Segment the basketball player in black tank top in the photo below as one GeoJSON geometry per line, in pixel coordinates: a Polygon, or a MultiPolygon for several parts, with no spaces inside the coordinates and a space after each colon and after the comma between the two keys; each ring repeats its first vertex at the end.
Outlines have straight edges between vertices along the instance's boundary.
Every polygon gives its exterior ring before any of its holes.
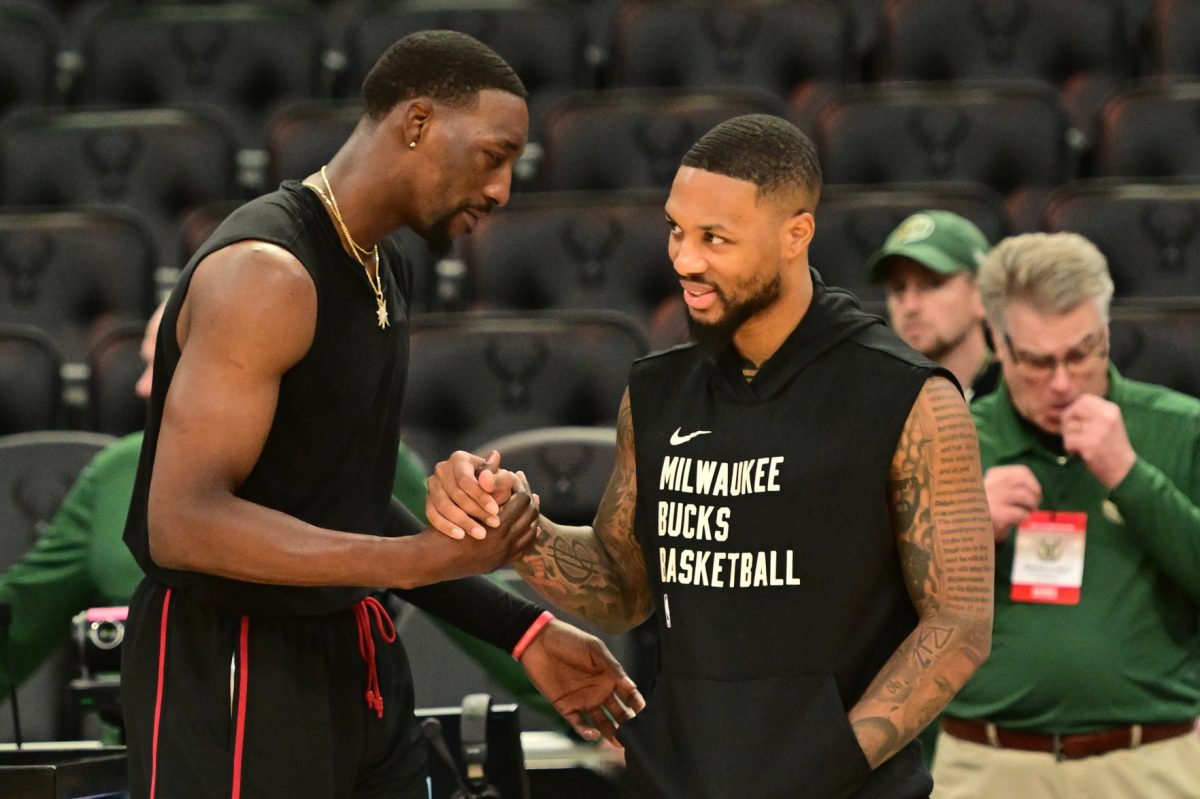
{"type": "MultiPolygon", "coordinates": [[[[909,348],[846,292],[826,286],[807,262],[821,180],[813,144],[788,121],[754,114],[723,122],[703,137],[684,158],[665,207],[668,244],[696,342],[635,362],[619,415],[617,465],[592,527],[564,528],[542,517],[537,547],[517,568],[547,598],[612,630],[630,629],[655,612],[659,641],[658,672],[645,711],[619,730],[627,752],[627,796],[638,799],[864,799],[928,797],[932,783],[914,739],[986,658],[990,648],[993,550],[974,427],[952,375],[909,348]]],[[[478,480],[479,459],[459,452],[437,467],[427,500],[431,518],[461,525],[523,482],[504,471],[478,480]]]]}
{"type": "Polygon", "coordinates": [[[404,651],[375,593],[389,587],[417,605],[514,654],[536,685],[586,738],[608,737],[643,704],[637,690],[602,643],[478,577],[517,557],[531,542],[537,507],[527,492],[492,510],[483,521],[446,534],[423,527],[391,497],[406,369],[409,271],[402,252],[382,240],[404,224],[431,240],[449,240],[508,199],[512,168],[527,139],[525,91],[509,65],[469,36],[444,31],[415,34],[399,41],[381,58],[364,83],[365,115],[328,166],[232,213],[186,267],[163,313],[148,424],[125,540],[146,574],[131,603],[122,684],[133,797],[425,797],[425,749],[413,716],[413,692],[404,651]]]}

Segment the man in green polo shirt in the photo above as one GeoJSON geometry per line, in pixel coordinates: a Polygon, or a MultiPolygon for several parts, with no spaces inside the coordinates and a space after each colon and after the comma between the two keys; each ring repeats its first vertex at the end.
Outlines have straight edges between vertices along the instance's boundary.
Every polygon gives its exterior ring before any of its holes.
{"type": "Polygon", "coordinates": [[[978,282],[1004,376],[996,392],[972,405],[997,547],[993,646],[990,657],[946,709],[934,764],[935,799],[1075,797],[1137,799],[1200,797],[1200,737],[1192,730],[1200,699],[1200,401],[1167,389],[1123,378],[1109,362],[1108,312],[1113,286],[1104,257],[1090,242],[1074,234],[1022,234],[999,243],[980,268],[978,282]]]}
{"type": "Polygon", "coordinates": [[[906,344],[953,372],[963,388],[968,402],[993,390],[999,377],[999,368],[986,341],[983,322],[984,315],[974,274],[990,247],[985,236],[972,222],[957,214],[940,210],[925,210],[907,217],[886,239],[882,248],[868,260],[869,279],[885,286],[889,322],[906,344]]]}

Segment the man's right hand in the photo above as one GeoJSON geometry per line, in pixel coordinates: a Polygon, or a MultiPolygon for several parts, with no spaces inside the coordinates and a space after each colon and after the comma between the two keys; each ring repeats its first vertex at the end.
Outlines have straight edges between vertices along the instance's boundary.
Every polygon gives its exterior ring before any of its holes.
{"type": "Polygon", "coordinates": [[[428,529],[414,537],[420,540],[421,552],[419,556],[426,567],[424,583],[443,581],[492,572],[522,556],[535,542],[539,510],[536,498],[520,485],[497,513],[498,525],[489,529],[483,538],[468,537],[457,541],[435,529],[428,529]]]}
{"type": "Polygon", "coordinates": [[[427,483],[426,506],[426,517],[433,528],[454,539],[462,539],[465,533],[476,539],[483,539],[487,534],[484,525],[495,528],[499,523],[499,511],[512,495],[528,488],[521,477],[505,470],[499,470],[500,454],[494,451],[485,459],[464,451],[456,451],[446,460],[439,463],[427,483]]]}
{"type": "Polygon", "coordinates": [[[1042,489],[1032,470],[1023,465],[995,466],[987,470],[984,477],[984,484],[996,542],[1001,543],[1006,541],[1011,529],[1021,524],[1034,511],[1038,508],[1042,500],[1042,489]]]}

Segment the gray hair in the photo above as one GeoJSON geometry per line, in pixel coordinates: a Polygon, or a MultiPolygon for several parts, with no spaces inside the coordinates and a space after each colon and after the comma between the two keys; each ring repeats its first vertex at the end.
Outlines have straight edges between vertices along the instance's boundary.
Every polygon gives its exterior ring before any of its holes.
{"type": "Polygon", "coordinates": [[[1008,237],[995,246],[985,258],[978,272],[977,281],[988,322],[994,331],[1004,331],[1006,310],[1011,301],[1024,302],[1040,313],[1054,315],[1067,313],[1088,299],[1093,301],[1106,324],[1109,319],[1109,308],[1114,289],[1105,257],[1096,246],[1084,237],[1074,233],[1033,233],[1008,237]]]}

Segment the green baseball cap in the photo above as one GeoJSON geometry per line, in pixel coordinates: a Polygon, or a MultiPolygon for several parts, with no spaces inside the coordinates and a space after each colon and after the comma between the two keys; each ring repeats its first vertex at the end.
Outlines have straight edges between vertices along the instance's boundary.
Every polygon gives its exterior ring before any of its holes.
{"type": "Polygon", "coordinates": [[[982,262],[989,248],[988,240],[975,224],[958,215],[947,211],[925,210],[909,216],[888,236],[883,245],[868,261],[869,278],[872,283],[880,283],[885,279],[887,262],[891,257],[906,257],[937,273],[949,275],[964,270],[974,273],[982,262]]]}

